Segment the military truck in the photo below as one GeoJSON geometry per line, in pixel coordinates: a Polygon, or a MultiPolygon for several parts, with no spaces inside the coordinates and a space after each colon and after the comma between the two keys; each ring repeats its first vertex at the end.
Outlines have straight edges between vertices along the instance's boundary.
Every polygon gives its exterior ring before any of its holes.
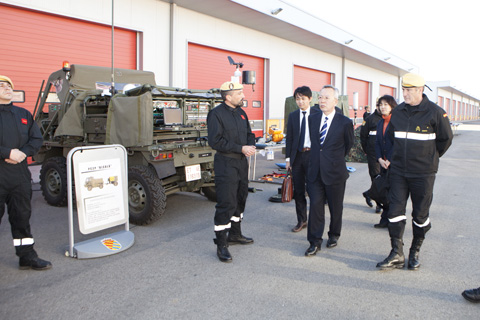
{"type": "Polygon", "coordinates": [[[165,210],[167,195],[180,191],[201,192],[210,200],[215,201],[213,158],[215,151],[208,145],[206,118],[209,110],[222,101],[218,89],[206,90],[194,90],[157,86],[152,72],[114,68],[115,83],[112,87],[112,70],[108,68],[80,65],[71,65],[52,73],[41,89],[33,117],[40,127],[44,140],[43,146],[33,160],[41,164],[40,181],[43,198],[52,206],[65,206],[67,202],[66,156],[71,149],[78,146],[88,146],[106,144],[121,144],[126,148],[128,155],[128,189],[130,222],[139,225],[148,224],[161,217],[165,210]]]}
{"type": "Polygon", "coordinates": [[[90,191],[94,188],[98,187],[98,188],[102,189],[104,185],[104,182],[102,178],[97,178],[99,179],[92,177],[88,177],[85,182],[85,187],[86,187],[88,191],[90,191]]]}

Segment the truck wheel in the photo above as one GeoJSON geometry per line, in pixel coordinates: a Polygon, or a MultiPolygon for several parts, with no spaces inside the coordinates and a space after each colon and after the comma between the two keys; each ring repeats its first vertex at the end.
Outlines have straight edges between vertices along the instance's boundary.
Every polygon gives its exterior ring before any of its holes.
{"type": "Polygon", "coordinates": [[[203,187],[202,190],[203,194],[207,197],[208,200],[215,202],[217,202],[217,197],[215,187],[203,187]]]}
{"type": "Polygon", "coordinates": [[[128,187],[129,209],[129,221],[136,225],[146,225],[160,218],[165,211],[166,203],[166,196],[165,191],[160,180],[148,167],[137,165],[128,168],[128,187]]]}
{"type": "Polygon", "coordinates": [[[65,157],[50,157],[43,164],[40,173],[40,184],[43,196],[47,203],[53,206],[66,206],[68,202],[67,195],[67,184],[66,161],[65,157]]]}

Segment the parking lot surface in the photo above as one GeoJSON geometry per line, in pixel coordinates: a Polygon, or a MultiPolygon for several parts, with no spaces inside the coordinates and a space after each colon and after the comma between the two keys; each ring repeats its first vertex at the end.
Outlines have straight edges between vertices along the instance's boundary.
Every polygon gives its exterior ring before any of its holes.
{"type": "MultiPolygon", "coordinates": [[[[294,234],[290,230],[296,223],[294,203],[274,203],[267,200],[278,191],[278,184],[252,182],[249,186],[264,189],[249,196],[242,226],[244,234],[255,239],[254,245],[229,247],[234,263],[221,263],[216,255],[213,226],[214,204],[199,194],[179,193],[168,197],[166,213],[161,219],[148,226],[130,226],[135,238],[135,244],[124,252],[103,258],[79,260],[63,255],[68,246],[68,227],[67,208],[51,207],[43,200],[38,183],[34,183],[32,229],[39,256],[54,263],[49,271],[18,270],[18,260],[15,256],[7,216],[3,218],[0,227],[0,319],[394,319],[478,319],[480,306],[465,301],[460,294],[463,290],[480,286],[480,231],[479,193],[480,187],[480,122],[466,122],[459,126],[451,147],[441,159],[431,210],[432,229],[428,234],[420,253],[421,267],[419,271],[400,270],[378,271],[374,265],[386,257],[390,250],[388,231],[373,228],[373,224],[378,223],[380,216],[365,204],[362,193],[370,186],[367,165],[362,163],[347,163],[357,170],[350,174],[347,184],[342,234],[337,247],[330,249],[323,247],[315,257],[305,258],[304,253],[308,246],[305,230],[294,234]]],[[[268,161],[262,156],[258,157],[257,176],[279,171],[274,162],[284,162],[280,152],[276,152],[274,161],[268,161]]],[[[411,219],[409,206],[407,210],[408,221],[404,240],[406,253],[411,243],[411,219]]],[[[90,238],[77,232],[76,241],[90,238]]]]}

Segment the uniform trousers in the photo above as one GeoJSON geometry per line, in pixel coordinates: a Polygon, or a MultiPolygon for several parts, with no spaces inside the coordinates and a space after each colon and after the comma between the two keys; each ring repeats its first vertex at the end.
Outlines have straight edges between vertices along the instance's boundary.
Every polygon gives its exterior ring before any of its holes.
{"type": "Polygon", "coordinates": [[[381,170],[380,164],[376,158],[376,154],[375,153],[373,154],[367,154],[367,160],[368,164],[369,174],[371,178],[371,181],[378,175],[380,174],[381,170]]]}
{"type": "Polygon", "coordinates": [[[216,210],[214,219],[215,231],[221,231],[230,229],[232,222],[241,222],[248,194],[248,163],[246,157],[241,154],[239,159],[230,157],[217,153],[214,160],[215,174],[215,184],[217,199],[216,210]]]}
{"type": "Polygon", "coordinates": [[[429,216],[429,211],[433,198],[433,190],[435,179],[435,175],[415,177],[405,177],[391,172],[390,177],[389,208],[388,212],[389,226],[389,230],[391,238],[403,239],[403,235],[406,222],[406,207],[409,196],[411,197],[412,205],[412,225],[414,238],[419,238],[424,239],[426,234],[431,227],[429,216]]]}
{"type": "Polygon", "coordinates": [[[303,223],[307,221],[307,202],[305,194],[306,186],[306,176],[308,175],[309,151],[303,152],[298,152],[292,165],[293,192],[293,198],[295,199],[295,203],[297,218],[297,223],[303,223]]]}
{"type": "Polygon", "coordinates": [[[30,225],[29,221],[31,216],[31,204],[32,190],[30,181],[24,181],[23,178],[20,182],[10,181],[8,187],[3,183],[0,184],[0,223],[5,211],[5,204],[7,207],[8,217],[11,227],[11,231],[17,256],[30,259],[37,257],[37,255],[33,248],[33,237],[31,233],[30,225]]]}

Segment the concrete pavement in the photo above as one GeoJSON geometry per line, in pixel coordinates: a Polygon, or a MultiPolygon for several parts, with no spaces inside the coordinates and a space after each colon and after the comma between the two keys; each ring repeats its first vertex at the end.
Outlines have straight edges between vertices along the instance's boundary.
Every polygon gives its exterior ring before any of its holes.
{"type": "MultiPolygon", "coordinates": [[[[418,272],[406,270],[378,271],[374,266],[388,255],[390,247],[387,231],[372,228],[381,217],[365,204],[362,194],[369,186],[367,164],[349,163],[355,169],[347,183],[342,235],[336,248],[327,249],[324,245],[316,257],[303,257],[307,247],[306,230],[294,234],[290,230],[296,222],[294,203],[281,204],[268,202],[268,198],[277,192],[278,185],[255,183],[250,184],[265,190],[249,194],[243,227],[244,233],[256,239],[254,245],[230,247],[234,263],[228,264],[219,262],[215,253],[213,225],[214,204],[198,194],[180,193],[168,197],[166,214],[158,221],[148,226],[131,226],[136,238],[134,246],[125,252],[104,258],[81,260],[64,257],[68,243],[67,209],[48,206],[43,199],[38,184],[34,185],[32,227],[39,256],[53,262],[53,269],[46,271],[20,271],[13,247],[8,220],[4,217],[0,226],[0,319],[269,319],[459,319],[478,318],[480,306],[465,301],[460,294],[464,289],[480,287],[480,271],[478,267],[480,235],[479,193],[480,185],[480,122],[468,122],[459,126],[452,146],[441,160],[431,210],[432,229],[428,234],[420,254],[421,268],[418,272]]],[[[279,152],[273,162],[259,158],[257,174],[276,172],[275,162],[281,162],[279,152]]],[[[411,242],[411,217],[407,211],[408,220],[405,238],[406,252],[411,242]]],[[[88,238],[77,233],[77,241],[88,238]]]]}

